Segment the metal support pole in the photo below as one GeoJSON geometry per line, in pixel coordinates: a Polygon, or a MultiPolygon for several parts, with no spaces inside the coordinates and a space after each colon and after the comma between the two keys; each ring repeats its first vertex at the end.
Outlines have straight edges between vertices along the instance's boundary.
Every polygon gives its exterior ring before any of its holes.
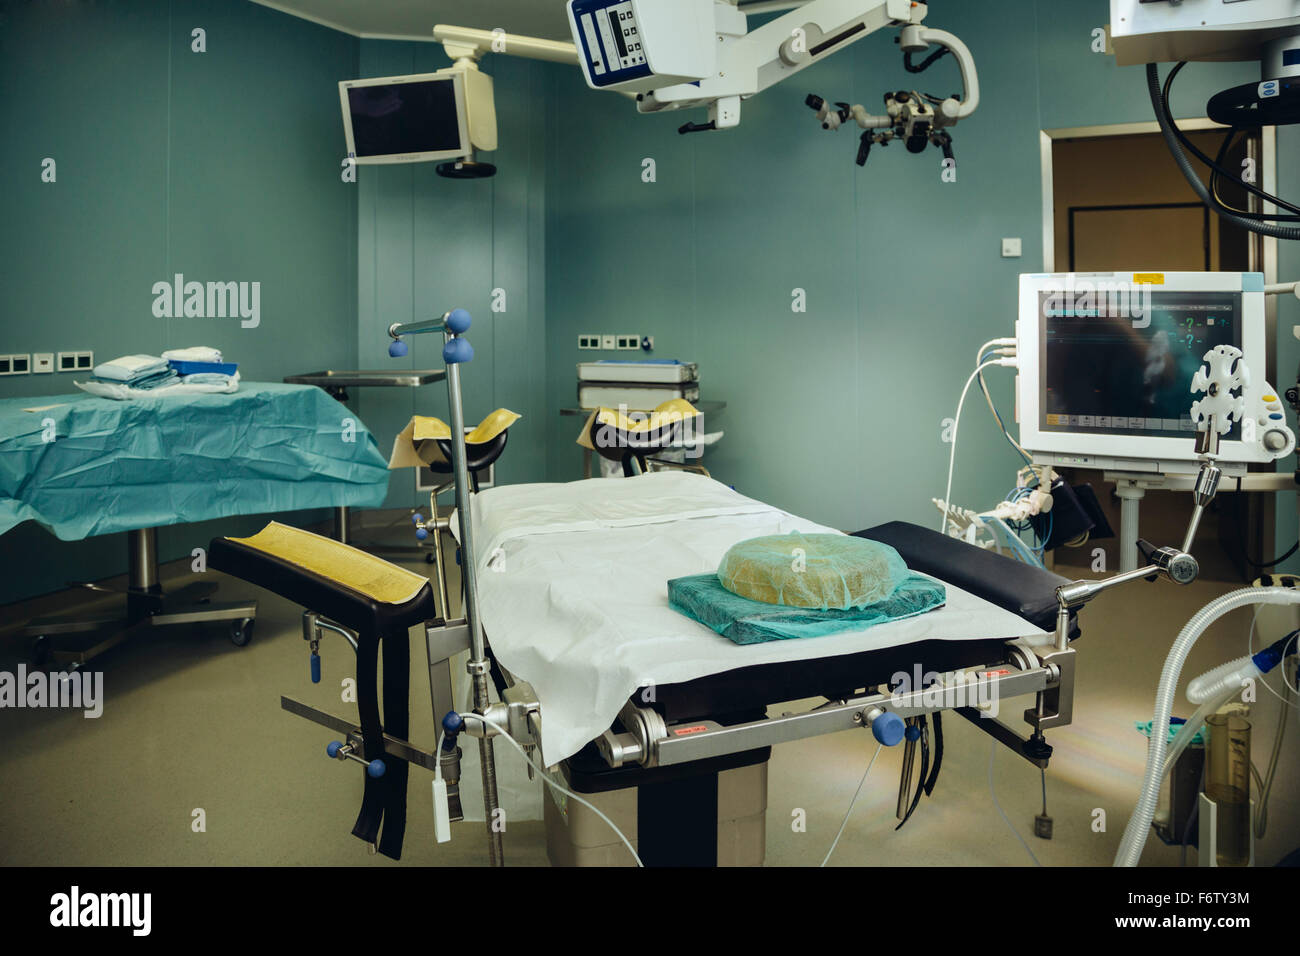
{"type": "Polygon", "coordinates": [[[129,590],[145,593],[153,593],[160,590],[157,550],[156,529],[152,527],[128,531],[129,577],[129,590]]]}
{"type": "MultiPolygon", "coordinates": [[[[464,586],[464,608],[470,636],[470,659],[466,667],[472,678],[473,707],[482,714],[489,705],[487,677],[489,668],[479,614],[473,535],[472,505],[464,439],[464,418],[458,364],[448,363],[446,367],[456,507],[460,524],[461,568],[464,586]]],[[[492,741],[486,738],[480,738],[479,744],[490,866],[504,866],[502,836],[495,827],[499,800],[492,741]]],[[[455,336],[445,330],[445,338],[448,342],[455,336]]]]}
{"type": "Polygon", "coordinates": [[[1139,513],[1140,503],[1145,494],[1145,489],[1135,482],[1118,481],[1116,489],[1116,493],[1121,503],[1120,555],[1120,572],[1132,571],[1138,567],[1138,554],[1137,541],[1140,535],[1139,526],[1139,513]]]}

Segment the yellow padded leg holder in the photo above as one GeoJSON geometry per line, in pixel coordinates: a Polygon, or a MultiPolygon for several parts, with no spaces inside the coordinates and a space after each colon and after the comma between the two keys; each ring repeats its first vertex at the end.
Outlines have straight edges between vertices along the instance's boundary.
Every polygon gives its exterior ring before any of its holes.
{"type": "Polygon", "coordinates": [[[589,439],[593,418],[602,425],[611,426],[625,433],[648,433],[701,414],[691,403],[683,399],[673,399],[660,404],[648,415],[642,414],[630,416],[618,410],[602,407],[595,409],[586,420],[577,440],[578,445],[595,450],[589,439]]]}
{"type": "MultiPolygon", "coordinates": [[[[466,435],[466,444],[482,444],[495,438],[521,418],[519,414],[504,408],[499,408],[486,416],[482,422],[466,435]]],[[[432,417],[415,416],[413,439],[417,441],[430,439],[439,440],[449,439],[451,435],[450,427],[440,419],[432,417]]]]}
{"type": "Polygon", "coordinates": [[[380,602],[399,605],[411,600],[428,582],[427,578],[336,540],[272,521],[263,530],[248,538],[235,538],[231,540],[274,556],[380,602]]]}

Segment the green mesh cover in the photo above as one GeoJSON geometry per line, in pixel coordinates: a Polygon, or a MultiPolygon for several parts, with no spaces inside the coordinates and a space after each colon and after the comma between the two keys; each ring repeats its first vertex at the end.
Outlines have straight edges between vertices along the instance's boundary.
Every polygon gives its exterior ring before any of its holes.
{"type": "Polygon", "coordinates": [[[807,638],[866,628],[879,624],[911,617],[942,606],[947,598],[943,583],[920,574],[906,573],[904,578],[887,598],[863,608],[818,610],[769,604],[740,597],[723,587],[716,574],[705,574],[673,579],[668,582],[669,601],[673,609],[703,624],[737,644],[745,645],[775,640],[807,638]]]}
{"type": "Polygon", "coordinates": [[[734,545],[725,553],[717,573],[718,581],[732,594],[762,603],[823,610],[865,608],[886,599],[909,574],[907,566],[895,549],[877,541],[847,535],[829,534],[793,534],[773,535],[744,540],[734,545]]]}

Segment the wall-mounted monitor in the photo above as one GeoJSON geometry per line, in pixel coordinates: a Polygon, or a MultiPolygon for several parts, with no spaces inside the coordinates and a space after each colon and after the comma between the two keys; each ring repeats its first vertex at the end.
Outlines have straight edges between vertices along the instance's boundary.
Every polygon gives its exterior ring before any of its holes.
{"type": "Polygon", "coordinates": [[[358,164],[388,164],[454,160],[471,155],[464,78],[462,72],[450,72],[341,81],[339,87],[348,156],[358,164]]]}

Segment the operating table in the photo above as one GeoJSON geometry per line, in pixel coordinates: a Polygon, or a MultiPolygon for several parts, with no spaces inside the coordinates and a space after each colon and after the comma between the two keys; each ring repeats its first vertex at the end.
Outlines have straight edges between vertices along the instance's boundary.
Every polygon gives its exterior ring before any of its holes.
{"type": "MultiPolygon", "coordinates": [[[[758,533],[831,530],[745,497],[706,477],[681,472],[548,485],[503,486],[472,495],[463,441],[448,441],[456,488],[461,607],[438,598],[456,590],[336,541],[274,524],[252,538],[213,540],[209,566],[259,584],[304,606],[303,635],[311,647],[314,679],[319,679],[319,646],[327,633],[342,635],[356,652],[358,720],[349,720],[283,697],[282,707],[340,733],[328,755],[364,765],[365,795],[353,833],[394,859],[401,855],[409,764],[433,771],[448,795],[438,823],[461,818],[459,735],[477,737],[490,863],[504,863],[493,743],[504,733],[555,783],[574,793],[635,792],[640,861],[649,864],[707,864],[737,859],[718,852],[719,797],[729,773],[764,766],[773,745],[863,727],[883,744],[912,743],[925,716],[952,709],[1031,762],[1045,768],[1052,752],[1044,732],[1071,722],[1077,607],[1059,598],[1064,579],[925,529],[897,521],[858,533],[895,547],[911,569],[941,579],[948,590],[946,607],[860,632],[747,646],[733,645],[667,606],[666,583],[670,577],[714,569],[727,544],[758,533]],[[444,734],[431,750],[409,741],[409,628],[419,626],[426,645],[432,707],[444,734]],[[1027,735],[979,705],[1029,695],[1035,702],[1023,714],[1027,735]],[[465,709],[453,699],[450,661],[467,650],[472,698],[465,709]],[[817,697],[825,702],[800,712],[769,714],[769,707],[817,697]],[[562,581],[552,575],[566,566],[579,575],[562,581]]],[[[452,436],[464,435],[459,368],[472,359],[468,314],[458,309],[437,319],[389,328],[394,356],[405,352],[404,334],[442,332],[452,436]]],[[[757,852],[739,858],[761,862],[761,819],[757,852]]]]}
{"type": "MultiPolygon", "coordinates": [[[[703,476],[675,473],[550,485],[503,486],[470,497],[463,443],[451,444],[457,488],[457,519],[464,611],[441,605],[428,579],[338,542],[274,525],[253,538],[213,540],[209,565],[259,584],[304,606],[304,635],[315,657],[326,632],[342,634],[357,652],[358,722],[284,698],[282,707],[341,733],[329,755],[364,764],[365,797],[353,833],[391,857],[401,856],[409,764],[436,772],[448,788],[447,814],[459,820],[459,734],[478,737],[486,820],[495,822],[500,812],[492,744],[502,732],[540,762],[550,780],[578,793],[636,790],[640,859],[647,864],[718,863],[718,784],[729,772],[764,765],[773,745],[863,727],[884,744],[896,743],[925,716],[953,709],[1031,762],[1044,768],[1052,753],[1044,732],[1071,721],[1077,624],[1073,610],[1057,598],[1063,578],[916,526],[894,521],[859,533],[896,547],[910,568],[946,582],[948,607],[862,632],[741,647],[667,608],[666,579],[715,566],[723,543],[762,529],[818,530],[820,526],[746,498],[703,476]],[[441,744],[428,750],[407,740],[409,679],[408,629],[419,625],[426,643],[434,718],[445,714],[441,744]],[[546,584],[537,568],[560,567],[580,554],[619,554],[629,580],[578,580],[546,584]],[[461,714],[452,695],[450,660],[468,649],[473,698],[461,714]],[[977,705],[1029,695],[1035,702],[1023,713],[1027,735],[977,705]],[[825,702],[802,712],[769,714],[769,707],[810,697],[825,702]],[[573,639],[569,652],[546,641],[568,628],[573,639]],[[556,498],[584,501],[581,512],[568,518],[556,498]],[[513,629],[498,607],[523,616],[530,626],[513,629]],[[572,692],[572,679],[590,690],[589,701],[572,692]],[[551,667],[529,657],[528,650],[552,658],[551,667]],[[898,675],[925,675],[912,687],[898,675]],[[473,550],[476,536],[486,541],[481,557],[473,550]],[[531,597],[549,593],[550,610],[531,597]],[[509,501],[529,504],[522,517],[509,501]]],[[[452,436],[463,434],[458,367],[472,353],[460,335],[469,323],[451,313],[429,326],[445,335],[452,436]]],[[[490,863],[503,863],[500,826],[487,826],[490,863]]]]}
{"type": "MultiPolygon", "coordinates": [[[[1023,624],[1024,635],[910,641],[856,652],[830,654],[822,639],[779,643],[792,659],[767,661],[683,618],[733,655],[736,666],[697,677],[635,687],[606,727],[577,750],[545,740],[546,721],[566,719],[561,697],[539,693],[527,679],[541,672],[512,670],[495,654],[488,661],[496,697],[480,711],[530,750],[540,746],[542,763],[570,788],[589,794],[637,788],[641,857],[648,864],[708,864],[717,862],[718,775],[766,763],[772,745],[854,728],[869,728],[880,742],[898,743],[891,725],[951,708],[1036,765],[1045,767],[1052,752],[1043,731],[1070,723],[1077,624],[1070,614],[1059,622],[1055,590],[1065,579],[917,526],[896,521],[859,533],[897,548],[912,569],[943,579],[954,594],[998,607],[1023,624]],[[973,701],[1035,695],[1036,704],[1023,714],[1032,732],[1024,737],[999,718],[981,714],[973,701]],[[919,673],[968,691],[957,708],[931,685],[898,689],[897,675],[919,673]],[[767,716],[773,704],[820,697],[826,702],[807,711],[767,716]],[[1065,627],[1060,635],[1043,634],[1058,622],[1065,627]]],[[[333,752],[366,763],[368,817],[404,814],[406,763],[434,771],[441,757],[454,797],[459,776],[455,745],[435,753],[406,741],[407,627],[421,626],[428,651],[431,697],[436,718],[455,709],[448,661],[471,645],[467,621],[438,612],[435,589],[412,573],[392,565],[382,571],[404,580],[414,596],[391,604],[359,590],[375,573],[329,579],[328,563],[307,570],[260,546],[255,539],[213,541],[211,563],[304,605],[304,636],[316,650],[324,631],[342,632],[357,649],[359,725],[285,698],[284,708],[341,732],[343,739],[333,752]],[[377,648],[383,644],[385,721],[380,719],[377,648]]],[[[595,479],[574,484],[655,483],[651,475],[630,479],[595,479]]],[[[347,546],[323,538],[307,547],[333,550],[348,561],[347,546]]],[[[376,820],[358,820],[357,835],[375,843],[376,820]]],[[[400,854],[401,832],[378,843],[381,853],[400,854]]],[[[537,613],[524,595],[522,613],[537,613]]],[[[701,476],[681,475],[675,478],[710,483],[701,476]]],[[[509,585],[509,571],[492,584],[509,585]]],[[[593,600],[618,600],[603,593],[593,600]]]]}

